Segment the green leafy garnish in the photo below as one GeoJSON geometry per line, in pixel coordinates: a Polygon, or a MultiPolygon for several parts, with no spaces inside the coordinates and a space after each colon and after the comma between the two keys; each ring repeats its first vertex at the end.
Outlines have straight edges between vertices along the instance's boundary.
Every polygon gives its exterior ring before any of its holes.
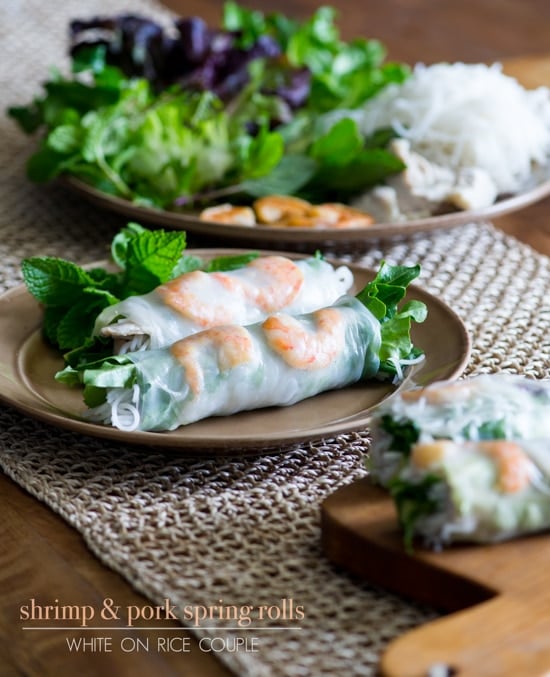
{"type": "MultiPolygon", "coordinates": [[[[487,421],[480,425],[479,429],[477,431],[477,438],[483,440],[506,439],[507,431],[506,420],[504,418],[494,421],[487,421]]],[[[470,439],[472,432],[468,426],[461,432],[465,439],[470,439]]]]}
{"type": "Polygon", "coordinates": [[[427,309],[424,303],[414,300],[409,301],[399,308],[399,304],[405,295],[409,284],[420,275],[420,266],[392,266],[383,261],[374,280],[367,284],[357,297],[372,313],[381,322],[382,345],[380,351],[381,371],[393,376],[400,374],[402,360],[414,360],[422,355],[422,351],[413,345],[410,335],[412,321],[420,323],[424,321],[427,315],[427,309]]]}
{"type": "Polygon", "coordinates": [[[241,268],[259,257],[259,253],[255,252],[251,252],[242,255],[222,256],[214,258],[207,262],[203,269],[207,272],[229,271],[241,268]]]}
{"type": "Polygon", "coordinates": [[[418,428],[413,422],[408,420],[404,421],[395,420],[392,416],[386,414],[382,416],[380,425],[382,429],[391,435],[392,439],[390,446],[392,451],[401,451],[405,456],[409,456],[413,446],[418,440],[420,432],[418,428]]]}
{"type": "Polygon", "coordinates": [[[438,502],[433,496],[433,487],[442,480],[434,475],[427,475],[419,481],[414,482],[398,478],[393,479],[389,484],[389,490],[396,506],[399,522],[403,530],[405,547],[408,552],[412,552],[416,526],[420,518],[432,515],[439,507],[438,502]]]}
{"type": "Polygon", "coordinates": [[[124,271],[124,282],[123,297],[131,295],[144,294],[170,278],[173,270],[181,256],[186,244],[185,232],[181,231],[175,233],[158,230],[138,233],[128,241],[124,271]]]}

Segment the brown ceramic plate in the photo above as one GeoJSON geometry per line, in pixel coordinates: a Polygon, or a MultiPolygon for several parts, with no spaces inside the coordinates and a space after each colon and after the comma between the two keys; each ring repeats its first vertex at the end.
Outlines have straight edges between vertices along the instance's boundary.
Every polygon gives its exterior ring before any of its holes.
{"type": "MultiPolygon", "coordinates": [[[[342,390],[325,393],[288,407],[270,408],[223,417],[211,418],[165,433],[143,432],[128,432],[87,422],[81,418],[85,408],[81,391],[55,382],[53,374],[64,366],[60,355],[44,342],[41,335],[42,310],[23,285],[0,296],[0,399],[31,416],[65,429],[122,442],[181,449],[192,453],[196,450],[208,450],[213,454],[255,453],[300,442],[322,439],[365,428],[373,408],[398,390],[436,380],[456,377],[463,371],[469,357],[470,343],[465,327],[455,313],[441,301],[417,287],[411,287],[409,296],[423,301],[428,307],[428,320],[414,328],[413,341],[426,352],[426,360],[411,368],[404,382],[397,387],[377,382],[365,382],[342,390]]],[[[355,277],[353,292],[359,291],[375,274],[369,270],[350,265],[355,277]]],[[[208,250],[189,250],[189,252],[204,257],[233,253],[237,250],[208,250]]]]}
{"type": "Polygon", "coordinates": [[[251,227],[202,221],[198,217],[198,212],[169,211],[137,205],[125,199],[106,194],[73,177],[65,177],[61,180],[70,189],[97,206],[125,215],[130,219],[187,231],[226,240],[253,241],[266,243],[308,243],[313,244],[401,239],[422,233],[441,230],[477,221],[488,220],[522,209],[550,195],[550,166],[546,166],[533,174],[531,182],[519,193],[501,198],[489,207],[473,211],[456,211],[422,219],[391,223],[378,223],[367,227],[347,229],[335,229],[285,228],[262,225],[251,227]]]}

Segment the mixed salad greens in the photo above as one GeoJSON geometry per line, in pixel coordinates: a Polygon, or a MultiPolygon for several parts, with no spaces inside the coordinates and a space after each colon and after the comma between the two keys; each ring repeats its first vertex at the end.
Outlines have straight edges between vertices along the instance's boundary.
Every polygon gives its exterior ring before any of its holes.
{"type": "Polygon", "coordinates": [[[142,205],[171,209],[236,195],[243,199],[276,193],[342,201],[404,168],[402,161],[384,149],[393,132],[382,130],[366,140],[351,116],[332,122],[331,111],[357,108],[388,84],[402,82],[410,72],[404,64],[386,63],[383,46],[373,39],[341,40],[335,21],[336,11],[322,6],[307,20],[299,23],[279,13],[266,14],[226,2],[221,29],[212,29],[199,17],[180,18],[170,28],[143,17],[131,15],[75,20],[70,24],[72,73],[67,76],[53,69],[42,94],[29,105],[11,107],[8,112],[26,133],[43,132],[41,146],[28,161],[28,176],[39,183],[65,173],[79,178],[105,193],[121,196],[142,205]]]}

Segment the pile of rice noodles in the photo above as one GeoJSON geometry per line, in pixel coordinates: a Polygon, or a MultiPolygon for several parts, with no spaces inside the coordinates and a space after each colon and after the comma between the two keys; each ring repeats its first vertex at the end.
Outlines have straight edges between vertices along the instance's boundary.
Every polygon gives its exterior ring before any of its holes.
{"type": "Polygon", "coordinates": [[[480,167],[488,172],[497,186],[499,194],[516,192],[525,187],[535,164],[545,165],[550,158],[550,89],[543,87],[533,90],[526,90],[514,79],[503,74],[500,64],[489,66],[482,64],[442,63],[429,66],[417,65],[409,79],[400,85],[390,85],[366,105],[360,122],[363,132],[368,135],[381,128],[392,127],[402,137],[410,140],[412,149],[435,163],[456,170],[463,167],[480,167]]]}

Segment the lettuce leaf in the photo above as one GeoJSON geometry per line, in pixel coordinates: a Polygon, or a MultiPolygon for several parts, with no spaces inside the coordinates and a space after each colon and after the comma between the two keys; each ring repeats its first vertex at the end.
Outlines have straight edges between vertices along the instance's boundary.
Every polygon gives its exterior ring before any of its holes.
{"type": "Polygon", "coordinates": [[[421,270],[419,265],[413,266],[392,266],[383,261],[375,278],[356,296],[380,322],[382,342],[379,355],[381,360],[380,371],[385,374],[397,377],[401,376],[401,363],[405,360],[414,360],[422,355],[422,351],[413,345],[410,334],[413,321],[419,323],[423,322],[427,315],[427,309],[424,303],[416,300],[407,301],[400,309],[399,304],[406,295],[408,285],[419,276],[421,270]]]}

